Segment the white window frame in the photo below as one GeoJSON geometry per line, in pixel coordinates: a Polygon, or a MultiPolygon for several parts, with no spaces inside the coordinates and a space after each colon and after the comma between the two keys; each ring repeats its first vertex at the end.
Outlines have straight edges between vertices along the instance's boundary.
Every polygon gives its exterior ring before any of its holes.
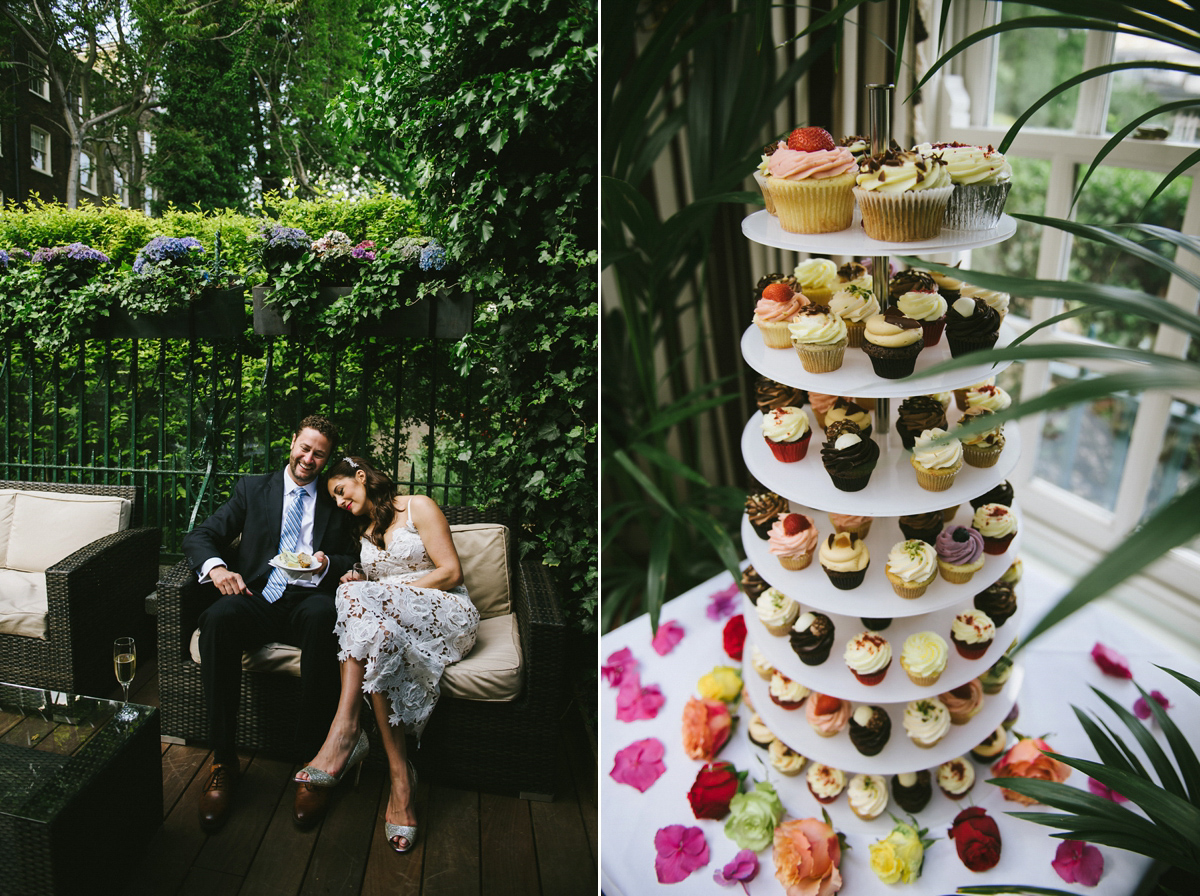
{"type": "Polygon", "coordinates": [[[49,70],[47,61],[31,53],[28,58],[30,69],[29,88],[30,92],[49,102],[50,98],[50,85],[49,70]]]}
{"type": "MultiPolygon", "coordinates": [[[[1023,550],[1037,552],[1074,577],[1083,574],[1121,541],[1144,514],[1154,469],[1165,440],[1172,398],[1200,406],[1200,392],[1142,392],[1130,437],[1128,456],[1137,460],[1125,464],[1114,508],[1111,512],[1032,475],[1040,446],[1044,414],[1021,420],[1022,456],[1011,478],[1020,482],[1023,519],[1028,523],[1023,550]]],[[[1104,132],[1109,84],[1107,77],[1082,83],[1073,133],[1024,128],[1007,151],[1007,156],[1046,160],[1052,166],[1044,215],[1072,219],[1070,207],[1076,169],[1088,166],[1108,139],[1104,132]]],[[[992,125],[997,49],[994,39],[971,47],[952,68],[937,77],[927,95],[937,97],[937,131],[961,142],[998,145],[1008,129],[992,125]]],[[[1179,547],[1112,593],[1117,601],[1156,619],[1162,628],[1173,630],[1192,651],[1200,648],[1200,552],[1179,547]]],[[[1105,165],[1167,173],[1197,147],[1181,143],[1126,140],[1105,159],[1105,165]]],[[[1036,278],[1066,278],[1074,237],[1047,227],[1042,234],[1036,278]]],[[[967,4],[967,21],[958,25],[957,35],[968,34],[999,19],[999,4],[978,1],[967,4]]],[[[1027,399],[1044,392],[1050,384],[1050,362],[1025,363],[1020,398],[1027,399]]],[[[1186,172],[1193,178],[1181,231],[1200,234],[1200,165],[1186,172]]],[[[1188,339],[1176,329],[1162,326],[1154,340],[1153,350],[1169,357],[1184,357],[1188,339]]],[[[1007,318],[1019,332],[1062,311],[1060,300],[1034,297],[1029,321],[1007,318]]],[[[1085,50],[1085,69],[1111,59],[1113,35],[1090,33],[1085,50]]],[[[1196,312],[1196,291],[1172,276],[1165,300],[1190,313],[1196,312]]],[[[1191,272],[1200,273],[1200,263],[1193,254],[1179,251],[1175,259],[1191,272]]],[[[1054,340],[1095,345],[1094,340],[1056,330],[1054,340]]],[[[1119,373],[1121,366],[1088,361],[1088,370],[1119,373]]],[[[951,47],[957,36],[942,44],[951,47]]]]}
{"type": "Polygon", "coordinates": [[[96,156],[84,149],[80,154],[79,175],[79,188],[83,191],[96,196],[98,192],[97,186],[98,174],[96,156]],[[85,170],[89,176],[86,182],[84,178],[85,170]],[[87,165],[83,164],[87,159],[87,165]]]}
{"type": "Polygon", "coordinates": [[[48,175],[52,175],[53,158],[52,153],[52,138],[50,133],[41,128],[31,125],[30,130],[30,157],[32,170],[48,175]],[[44,137],[44,149],[41,154],[44,160],[44,166],[39,166],[36,162],[36,151],[33,145],[33,138],[36,133],[44,137]]]}

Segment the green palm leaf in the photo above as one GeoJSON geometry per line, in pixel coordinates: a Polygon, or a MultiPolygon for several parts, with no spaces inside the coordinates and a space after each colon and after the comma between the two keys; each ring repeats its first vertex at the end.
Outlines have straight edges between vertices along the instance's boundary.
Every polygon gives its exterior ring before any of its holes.
{"type": "MultiPolygon", "coordinates": [[[[1095,687],[1091,687],[1092,691],[1111,708],[1134,735],[1159,777],[1162,787],[1170,794],[1181,800],[1186,800],[1186,792],[1170,760],[1156,739],[1136,716],[1115,700],[1095,687]]],[[[1134,795],[1120,791],[1124,796],[1136,801],[1134,795]]],[[[1200,824],[1196,830],[1200,833],[1200,824]]]]}
{"type": "Polygon", "coordinates": [[[649,614],[653,632],[657,633],[659,617],[664,598],[670,561],[671,548],[676,524],[673,519],[663,518],[652,528],[649,558],[646,577],[645,594],[646,608],[649,614]]]}
{"type": "Polygon", "coordinates": [[[1123,749],[1124,745],[1119,739],[1105,732],[1098,723],[1077,707],[1071,707],[1101,760],[1108,766],[1144,776],[1145,772],[1134,756],[1123,749]]]}
{"type": "Polygon", "coordinates": [[[1182,733],[1163,707],[1135,682],[1136,686],[1162,729],[1184,782],[1190,802],[1196,806],[1200,806],[1200,762],[1187,737],[1182,733]]]}
{"type": "Polygon", "coordinates": [[[1198,695],[1200,695],[1200,682],[1180,672],[1161,666],[1156,666],[1174,677],[1198,695]]]}

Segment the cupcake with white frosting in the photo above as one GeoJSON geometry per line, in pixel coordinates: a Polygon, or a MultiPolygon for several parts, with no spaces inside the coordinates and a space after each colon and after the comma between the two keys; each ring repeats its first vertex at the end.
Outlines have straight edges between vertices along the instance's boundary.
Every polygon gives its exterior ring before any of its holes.
{"type": "Polygon", "coordinates": [[[908,539],[893,546],[890,550],[885,568],[885,573],[895,592],[898,596],[908,599],[914,599],[922,596],[937,575],[937,555],[934,547],[927,542],[916,539],[908,539]]]}
{"type": "MultiPolygon", "coordinates": [[[[949,657],[947,641],[933,631],[921,631],[908,636],[904,643],[900,657],[901,665],[913,683],[919,686],[930,686],[936,683],[947,666],[949,657]]],[[[943,712],[946,707],[939,702],[943,712]]]]}
{"type": "Polygon", "coordinates": [[[824,804],[832,803],[845,789],[846,783],[845,773],[838,769],[819,763],[814,763],[808,767],[807,782],[810,791],[818,801],[824,804]]]}
{"type": "Polygon", "coordinates": [[[979,531],[984,541],[984,553],[991,555],[999,555],[1006,552],[1017,531],[1017,518],[1010,508],[1002,504],[988,503],[976,509],[972,521],[972,527],[979,531]]]}
{"type": "Polygon", "coordinates": [[[889,642],[879,634],[869,631],[864,631],[856,635],[848,641],[844,650],[843,659],[859,683],[870,686],[876,685],[883,681],[892,660],[892,652],[889,642]]]}
{"type": "Polygon", "coordinates": [[[918,747],[929,748],[935,745],[944,738],[950,727],[949,713],[942,702],[933,696],[912,701],[906,705],[903,718],[904,728],[911,741],[918,747]]]}
{"type": "Polygon", "coordinates": [[[768,747],[768,756],[772,766],[782,774],[789,776],[795,776],[802,771],[807,761],[806,757],[796,752],[776,738],[768,747]]]}
{"type": "Polygon", "coordinates": [[[770,633],[777,635],[786,635],[799,614],[800,610],[799,604],[777,589],[772,587],[763,592],[756,601],[756,610],[760,620],[770,633]]]}
{"type": "Polygon", "coordinates": [[[872,820],[880,816],[888,806],[888,797],[885,779],[881,775],[869,774],[857,774],[851,778],[847,786],[847,799],[854,814],[864,820],[872,820]]]}
{"type": "Polygon", "coordinates": [[[952,437],[946,438],[948,433],[939,427],[924,431],[915,438],[910,462],[916,474],[918,484],[923,488],[930,491],[946,491],[953,485],[956,475],[964,464],[962,444],[957,438],[952,437]]]}
{"type": "Polygon", "coordinates": [[[939,787],[947,797],[956,800],[962,799],[972,788],[976,779],[974,767],[963,757],[957,757],[939,765],[936,777],[939,787]]]}

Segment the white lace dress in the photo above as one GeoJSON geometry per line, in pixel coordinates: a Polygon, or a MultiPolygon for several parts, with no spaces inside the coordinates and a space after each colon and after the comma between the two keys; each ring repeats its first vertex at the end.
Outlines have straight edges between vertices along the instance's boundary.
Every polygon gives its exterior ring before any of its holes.
{"type": "Polygon", "coordinates": [[[449,591],[407,585],[434,569],[419,534],[410,521],[395,532],[386,552],[364,538],[361,543],[361,561],[371,580],[340,584],[336,594],[337,620],[335,630],[340,644],[339,661],[354,658],[365,662],[364,693],[386,692],[391,706],[390,724],[403,724],[408,732],[419,738],[438,700],[443,669],[466,655],[474,645],[480,617],[462,585],[449,591]]]}

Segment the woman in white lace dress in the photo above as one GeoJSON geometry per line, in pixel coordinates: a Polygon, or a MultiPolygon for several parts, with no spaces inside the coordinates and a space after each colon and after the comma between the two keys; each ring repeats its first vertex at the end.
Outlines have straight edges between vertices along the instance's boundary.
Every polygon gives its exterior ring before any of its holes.
{"type": "Polygon", "coordinates": [[[359,693],[367,694],[384,739],[391,781],[385,831],[392,849],[406,853],[416,840],[415,783],[406,755],[405,732],[419,738],[437,702],[443,668],[465,656],[474,644],[479,615],[464,589],[461,567],[444,514],[428,496],[396,496],[392,481],[360,457],[345,457],[330,469],[326,485],[338,506],[357,517],[365,581],[353,572],[344,576],[336,594],[342,685],[339,707],[327,739],[312,763],[297,774],[296,817],[302,824],[322,813],[329,789],[366,756],[367,741],[359,723],[359,693]]]}

